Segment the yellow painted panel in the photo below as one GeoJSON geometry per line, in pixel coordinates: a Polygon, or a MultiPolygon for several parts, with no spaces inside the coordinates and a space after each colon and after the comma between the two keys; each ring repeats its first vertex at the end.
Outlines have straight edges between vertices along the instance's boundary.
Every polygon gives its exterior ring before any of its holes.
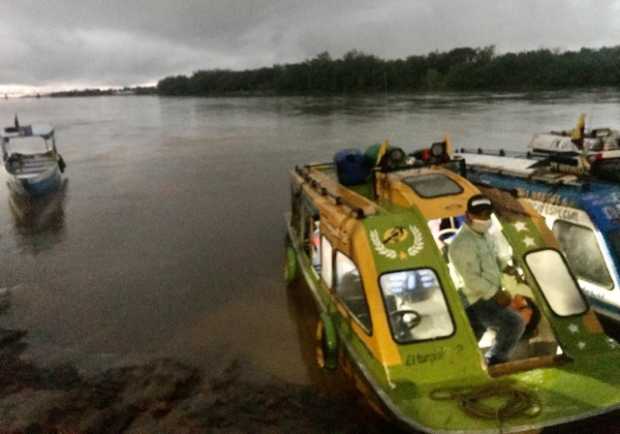
{"type": "Polygon", "coordinates": [[[377,359],[385,366],[391,366],[403,364],[398,347],[392,338],[383,301],[378,283],[378,276],[366,231],[362,225],[360,224],[353,233],[353,258],[359,268],[363,281],[370,313],[372,320],[372,337],[367,336],[363,331],[360,336],[377,359]]]}
{"type": "Polygon", "coordinates": [[[415,206],[419,209],[427,220],[461,215],[465,213],[468,199],[472,196],[481,193],[476,187],[465,179],[450,171],[438,168],[431,169],[414,169],[391,174],[387,176],[388,183],[383,182],[382,196],[396,205],[407,208],[415,206]],[[458,194],[434,198],[424,198],[417,195],[410,186],[401,181],[406,177],[430,174],[435,174],[439,173],[448,177],[462,188],[462,192],[458,194]]]}

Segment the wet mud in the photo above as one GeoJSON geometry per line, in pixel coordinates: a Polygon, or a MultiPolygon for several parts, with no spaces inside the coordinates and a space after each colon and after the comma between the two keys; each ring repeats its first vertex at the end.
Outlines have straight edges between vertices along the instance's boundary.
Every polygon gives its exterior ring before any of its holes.
{"type": "Polygon", "coordinates": [[[40,367],[23,358],[25,330],[4,330],[0,331],[0,407],[1,433],[204,433],[268,433],[281,432],[314,433],[335,432],[344,433],[367,432],[382,432],[382,422],[360,426],[359,409],[357,403],[338,400],[320,393],[309,386],[296,385],[274,378],[251,381],[245,373],[253,370],[237,361],[232,363],[222,371],[209,376],[201,375],[197,369],[170,359],[157,359],[144,364],[112,368],[90,377],[84,377],[72,365],[60,365],[53,367],[40,367]]]}
{"type": "MultiPolygon", "coordinates": [[[[338,372],[323,372],[313,365],[313,329],[316,312],[308,295],[297,286],[288,292],[290,313],[298,318],[297,331],[303,342],[302,349],[313,385],[294,384],[261,371],[248,360],[234,360],[217,372],[205,372],[198,367],[169,358],[156,358],[143,363],[108,368],[99,372],[86,374],[70,363],[41,366],[28,355],[28,331],[0,327],[0,434],[35,433],[249,433],[365,433],[397,432],[396,428],[377,416],[343,379],[338,372]]],[[[10,290],[0,292],[0,316],[11,309],[10,290]]]]}

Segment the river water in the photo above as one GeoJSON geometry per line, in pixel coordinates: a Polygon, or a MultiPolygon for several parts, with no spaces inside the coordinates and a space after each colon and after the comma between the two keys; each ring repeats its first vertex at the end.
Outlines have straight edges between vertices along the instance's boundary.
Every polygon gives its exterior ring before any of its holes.
{"type": "Polygon", "coordinates": [[[619,126],[620,92],[603,90],[573,93],[505,94],[434,94],[372,97],[194,98],[125,97],[13,99],[0,101],[0,122],[10,125],[16,112],[22,124],[45,122],[56,126],[58,145],[67,163],[66,186],[33,215],[10,201],[3,170],[0,181],[0,288],[9,288],[11,308],[0,318],[0,326],[29,330],[27,356],[42,364],[72,362],[86,371],[163,356],[172,357],[211,371],[235,359],[245,360],[262,371],[296,383],[312,383],[314,374],[300,335],[305,320],[299,318],[300,307],[282,283],[282,257],[285,229],[283,215],[289,205],[287,169],[296,164],[330,159],[335,151],[344,147],[362,147],[385,140],[409,150],[430,144],[450,132],[455,145],[523,150],[533,132],[572,128],[580,112],[587,113],[590,126],[619,126]]]}

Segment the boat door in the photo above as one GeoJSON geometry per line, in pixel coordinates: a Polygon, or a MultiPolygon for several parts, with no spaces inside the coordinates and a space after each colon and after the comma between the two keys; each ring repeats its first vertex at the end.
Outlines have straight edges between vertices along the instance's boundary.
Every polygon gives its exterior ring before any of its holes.
{"type": "Polygon", "coordinates": [[[560,245],[565,256],[582,289],[591,300],[594,308],[599,312],[620,320],[620,289],[618,273],[611,253],[603,235],[586,212],[580,209],[528,199],[534,208],[545,217],[546,224],[553,232],[560,245]]]}

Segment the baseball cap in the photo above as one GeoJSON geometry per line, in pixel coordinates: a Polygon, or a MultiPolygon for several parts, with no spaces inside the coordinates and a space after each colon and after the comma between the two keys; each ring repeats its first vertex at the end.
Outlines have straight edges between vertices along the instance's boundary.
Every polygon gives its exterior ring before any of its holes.
{"type": "Polygon", "coordinates": [[[471,214],[480,214],[486,212],[493,212],[493,206],[491,200],[487,197],[481,194],[472,196],[468,201],[467,206],[467,212],[471,214]]]}

